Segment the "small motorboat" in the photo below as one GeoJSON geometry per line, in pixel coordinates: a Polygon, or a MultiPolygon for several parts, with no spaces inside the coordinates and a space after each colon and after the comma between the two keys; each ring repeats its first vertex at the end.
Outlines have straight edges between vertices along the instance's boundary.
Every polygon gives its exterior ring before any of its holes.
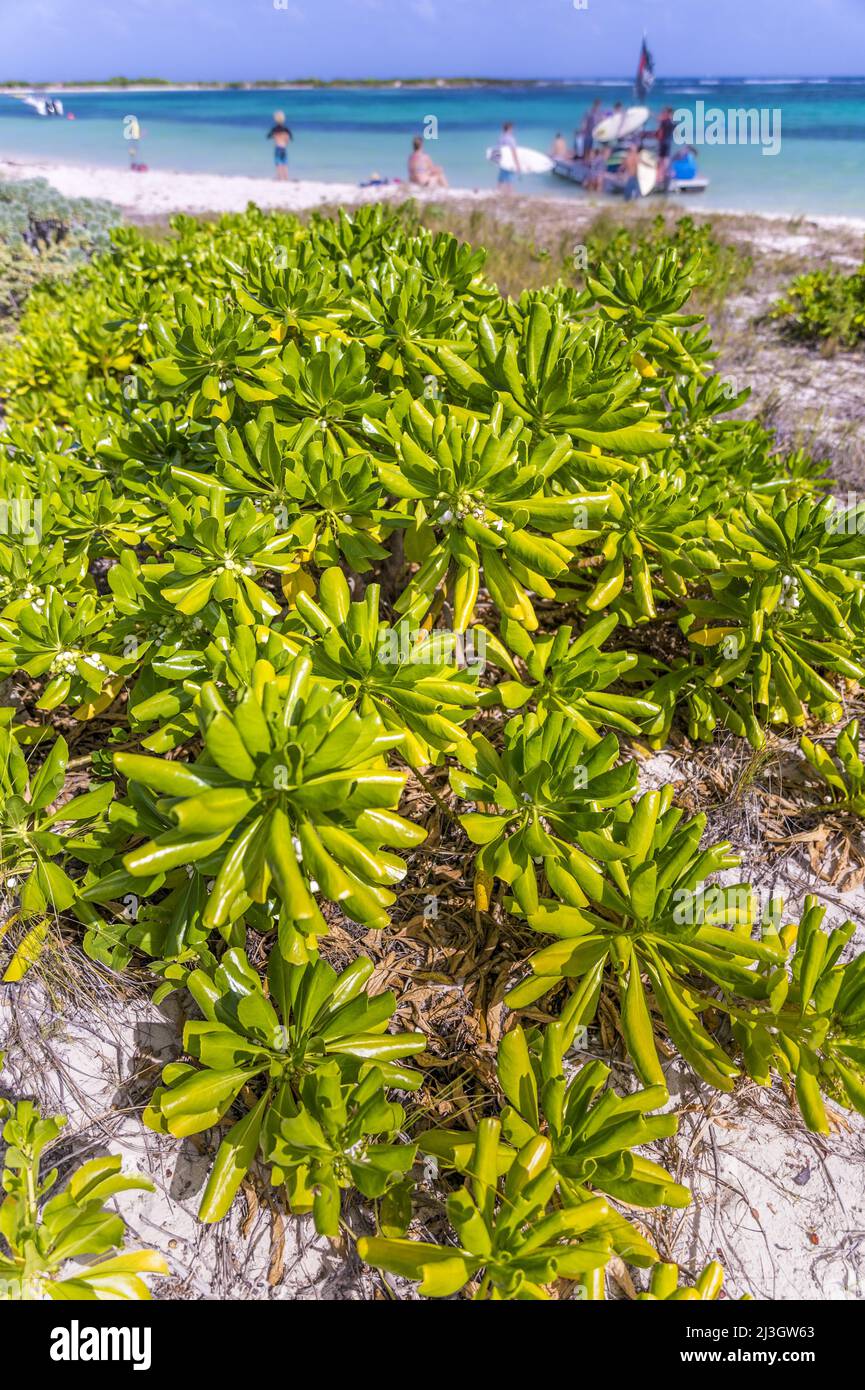
{"type": "Polygon", "coordinates": [[[580,185],[585,181],[586,169],[583,161],[575,157],[554,159],[552,172],[557,175],[580,185]]]}
{"type": "MultiPolygon", "coordinates": [[[[710,179],[701,175],[695,175],[689,179],[670,178],[662,185],[656,184],[647,191],[653,195],[682,194],[680,195],[703,193],[710,186],[710,179]]],[[[576,158],[556,159],[553,164],[553,173],[572,182],[582,186],[586,180],[587,168],[583,161],[576,158]]],[[[617,179],[617,172],[620,154],[625,151],[615,151],[608,162],[603,191],[611,194],[622,193],[622,186],[617,179]]]]}
{"type": "Polygon", "coordinates": [[[706,177],[699,174],[690,179],[684,179],[672,178],[667,181],[666,185],[653,187],[652,194],[694,194],[704,192],[709,186],[710,180],[706,177]]]}
{"type": "MultiPolygon", "coordinates": [[[[627,150],[636,141],[640,145],[639,164],[637,174],[640,196],[673,194],[680,195],[703,193],[709,186],[710,179],[696,172],[696,150],[691,147],[682,150],[682,176],[670,172],[660,184],[657,179],[658,154],[648,146],[657,139],[656,132],[645,133],[643,129],[650,117],[649,107],[643,104],[654,82],[654,65],[644,33],[634,88],[635,101],[641,103],[624,109],[619,102],[616,111],[603,117],[592,129],[593,151],[606,153],[602,191],[609,194],[623,193],[623,182],[619,175],[620,164],[627,150]]],[[[585,183],[589,172],[588,164],[575,153],[574,157],[554,159],[551,172],[580,186],[585,183]]]]}

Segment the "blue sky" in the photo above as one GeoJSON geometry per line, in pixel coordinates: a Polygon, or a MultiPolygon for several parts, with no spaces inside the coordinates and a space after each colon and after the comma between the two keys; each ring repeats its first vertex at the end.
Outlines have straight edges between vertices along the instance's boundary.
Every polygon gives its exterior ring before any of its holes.
{"type": "Polygon", "coordinates": [[[529,77],[631,76],[642,27],[647,27],[659,72],[668,75],[861,75],[865,69],[865,0],[0,0],[0,80],[61,81],[144,75],[180,80],[220,80],[312,76],[478,75],[529,77]]]}

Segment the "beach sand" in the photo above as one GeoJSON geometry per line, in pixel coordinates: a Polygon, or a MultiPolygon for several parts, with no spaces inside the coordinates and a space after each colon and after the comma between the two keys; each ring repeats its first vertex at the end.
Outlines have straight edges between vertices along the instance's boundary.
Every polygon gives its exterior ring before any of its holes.
{"type": "MultiPolygon", "coordinates": [[[[504,206],[515,201],[568,207],[577,215],[621,205],[609,197],[540,192],[521,188],[516,198],[503,199],[492,186],[425,190],[404,182],[364,189],[355,183],[291,179],[286,183],[266,178],[154,169],[144,173],[102,166],[0,160],[0,181],[43,178],[65,196],[108,200],[138,220],[165,216],[179,211],[194,214],[243,211],[251,201],[263,208],[298,212],[325,205],[357,204],[373,201],[415,199],[434,202],[494,200],[504,206]]],[[[865,218],[809,214],[808,220],[820,228],[865,234],[865,218]]],[[[704,209],[709,215],[743,217],[776,225],[800,221],[785,213],[753,213],[734,208],[704,209]]],[[[700,212],[699,199],[651,199],[639,206],[655,211],[666,206],[682,213],[700,212]]]]}
{"type": "Polygon", "coordinates": [[[240,212],[252,201],[263,209],[279,209],[296,212],[327,204],[357,203],[419,196],[440,201],[449,198],[471,199],[490,196],[491,189],[422,190],[403,183],[364,189],[355,184],[304,180],[278,181],[266,178],[156,170],[141,173],[106,167],[0,161],[0,180],[43,178],[65,196],[108,200],[135,217],[163,216],[174,213],[240,212]]]}

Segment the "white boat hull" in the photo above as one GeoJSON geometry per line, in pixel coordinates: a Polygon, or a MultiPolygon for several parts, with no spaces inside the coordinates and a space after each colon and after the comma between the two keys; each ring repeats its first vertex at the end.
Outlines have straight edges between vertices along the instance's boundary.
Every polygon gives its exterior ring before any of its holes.
{"type": "MultiPolygon", "coordinates": [[[[654,187],[651,191],[651,195],[677,194],[695,194],[704,192],[709,186],[710,180],[703,176],[696,176],[692,180],[670,179],[665,187],[654,187]]],[[[553,166],[553,173],[579,185],[584,184],[586,173],[585,165],[579,160],[555,160],[553,166]]],[[[615,193],[621,192],[621,187],[614,187],[608,191],[615,193]]]]}

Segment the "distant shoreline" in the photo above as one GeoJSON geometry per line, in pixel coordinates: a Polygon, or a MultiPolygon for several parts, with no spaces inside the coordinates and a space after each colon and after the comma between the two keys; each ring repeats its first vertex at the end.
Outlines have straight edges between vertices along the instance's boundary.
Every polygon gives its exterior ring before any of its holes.
{"type": "MultiPolygon", "coordinates": [[[[590,87],[594,84],[632,85],[633,75],[606,75],[586,77],[512,78],[479,77],[361,78],[341,78],[328,80],[313,78],[220,82],[172,82],[159,79],[114,79],[90,82],[15,82],[0,84],[0,95],[16,96],[26,92],[58,92],[74,94],[110,94],[114,92],[148,93],[167,93],[227,91],[310,90],[441,90],[590,87]]],[[[657,79],[661,88],[679,83],[696,81],[714,85],[749,83],[791,84],[865,82],[865,74],[801,76],[696,76],[692,74],[669,75],[657,79]]]]}
{"type": "Polygon", "coordinates": [[[533,88],[581,86],[604,82],[625,86],[631,85],[633,77],[603,77],[579,79],[506,79],[475,78],[337,79],[333,80],[303,79],[281,81],[164,83],[156,80],[109,83],[45,83],[0,85],[0,95],[15,95],[32,91],[78,94],[109,94],[114,92],[161,93],[232,91],[305,90],[389,90],[396,89],[425,90],[529,87],[533,88]]]}

